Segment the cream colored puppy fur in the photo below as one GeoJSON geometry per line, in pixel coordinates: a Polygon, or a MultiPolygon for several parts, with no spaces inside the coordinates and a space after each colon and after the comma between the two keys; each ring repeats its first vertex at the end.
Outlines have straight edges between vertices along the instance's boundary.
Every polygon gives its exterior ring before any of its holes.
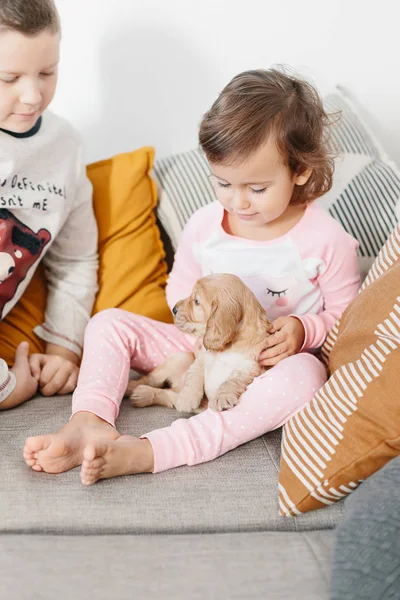
{"type": "Polygon", "coordinates": [[[236,405],[249,384],[266,369],[258,364],[259,355],[264,348],[271,324],[258,300],[245,284],[237,276],[228,274],[214,274],[201,278],[195,285],[190,297],[178,302],[173,309],[175,324],[181,331],[191,334],[199,338],[199,350],[196,354],[185,352],[172,355],[161,365],[149,374],[138,379],[130,381],[125,395],[130,397],[132,406],[141,407],[155,405],[162,405],[175,408],[180,412],[197,412],[207,407],[217,411],[228,409],[236,405]]]}

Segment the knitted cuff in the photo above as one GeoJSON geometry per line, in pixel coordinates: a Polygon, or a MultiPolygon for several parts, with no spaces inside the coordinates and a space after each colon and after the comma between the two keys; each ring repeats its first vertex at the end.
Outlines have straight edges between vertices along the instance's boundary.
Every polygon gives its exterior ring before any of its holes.
{"type": "Polygon", "coordinates": [[[4,401],[12,392],[15,388],[16,384],[16,379],[14,373],[8,369],[6,362],[2,359],[0,359],[0,403],[4,401]]]}

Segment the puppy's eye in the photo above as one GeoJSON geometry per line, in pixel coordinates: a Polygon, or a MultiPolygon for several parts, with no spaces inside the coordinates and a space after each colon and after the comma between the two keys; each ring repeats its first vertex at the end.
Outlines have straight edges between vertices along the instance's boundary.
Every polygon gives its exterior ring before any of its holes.
{"type": "Polygon", "coordinates": [[[195,298],[194,300],[194,304],[198,306],[199,304],[200,306],[200,302],[198,298],[195,298]]]}

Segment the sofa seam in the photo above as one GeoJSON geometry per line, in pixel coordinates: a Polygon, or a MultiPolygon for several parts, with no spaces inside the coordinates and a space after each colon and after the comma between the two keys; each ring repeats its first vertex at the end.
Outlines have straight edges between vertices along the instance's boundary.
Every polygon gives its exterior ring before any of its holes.
{"type": "MultiPolygon", "coordinates": [[[[330,583],[329,579],[326,576],[323,569],[322,569],[320,561],[317,554],[314,549],[313,546],[308,537],[308,532],[304,531],[301,531],[302,536],[310,550],[312,554],[320,572],[321,576],[327,587],[328,592],[329,591],[330,583]]],[[[332,559],[331,561],[331,569],[332,567],[332,559]]]]}

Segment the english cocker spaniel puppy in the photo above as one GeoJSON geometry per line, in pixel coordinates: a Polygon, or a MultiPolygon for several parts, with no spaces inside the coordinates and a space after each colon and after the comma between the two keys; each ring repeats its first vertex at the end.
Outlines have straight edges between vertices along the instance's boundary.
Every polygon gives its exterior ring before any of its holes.
{"type": "Polygon", "coordinates": [[[137,380],[129,381],[126,393],[134,407],[162,405],[175,409],[180,412],[197,412],[207,407],[217,411],[228,409],[236,405],[249,384],[266,369],[258,364],[258,358],[264,347],[271,324],[264,310],[254,295],[238,276],[227,274],[213,274],[202,278],[195,284],[190,297],[178,302],[173,309],[175,325],[182,331],[199,338],[199,351],[195,354],[188,352],[174,354],[167,358],[165,362],[150,373],[137,380]]]}

